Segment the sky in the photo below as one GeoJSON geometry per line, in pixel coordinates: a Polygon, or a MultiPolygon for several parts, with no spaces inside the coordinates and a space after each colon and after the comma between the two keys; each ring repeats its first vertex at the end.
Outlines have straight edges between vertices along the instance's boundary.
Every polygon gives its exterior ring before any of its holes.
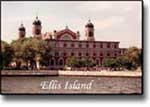
{"type": "Polygon", "coordinates": [[[26,36],[28,37],[32,36],[32,24],[35,19],[35,18],[37,14],[39,18],[42,22],[42,33],[48,32],[52,32],[54,30],[60,30],[64,29],[67,24],[69,28],[70,29],[75,32],[79,30],[81,35],[80,39],[83,40],[85,39],[85,24],[88,22],[89,18],[94,25],[95,33],[95,40],[98,41],[120,41],[120,47],[123,48],[127,48],[132,46],[136,46],[140,48],[143,46],[141,46],[142,38],[142,33],[141,29],[142,25],[141,20],[142,22],[141,13],[141,2],[139,1],[85,1],[87,2],[81,1],[50,1],[40,2],[35,1],[31,2],[23,1],[18,2],[12,1],[13,2],[7,1],[2,1],[1,4],[1,39],[8,42],[9,44],[12,40],[16,40],[18,37],[18,28],[22,22],[26,28],[26,36]]]}

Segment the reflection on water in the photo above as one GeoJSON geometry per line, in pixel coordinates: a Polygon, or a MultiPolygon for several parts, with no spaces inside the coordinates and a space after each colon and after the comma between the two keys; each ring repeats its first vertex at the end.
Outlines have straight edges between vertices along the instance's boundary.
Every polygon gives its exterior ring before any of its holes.
{"type": "Polygon", "coordinates": [[[2,77],[2,93],[97,93],[104,94],[127,93],[135,93],[140,94],[141,92],[142,85],[141,82],[141,78],[136,78],[118,77],[88,77],[70,76],[51,76],[35,77],[37,76],[29,77],[20,77],[14,76],[12,77],[2,77]]]}

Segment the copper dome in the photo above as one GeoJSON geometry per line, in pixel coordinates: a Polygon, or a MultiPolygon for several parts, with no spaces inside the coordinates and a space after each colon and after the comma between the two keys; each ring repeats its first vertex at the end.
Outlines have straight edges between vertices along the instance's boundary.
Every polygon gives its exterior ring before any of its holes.
{"type": "Polygon", "coordinates": [[[93,28],[95,26],[91,23],[90,19],[86,25],[84,26],[87,27],[93,28]]]}
{"type": "Polygon", "coordinates": [[[38,18],[37,16],[35,20],[34,19],[33,25],[41,25],[41,22],[38,18]]]}
{"type": "Polygon", "coordinates": [[[22,23],[18,30],[21,31],[25,31],[25,28],[22,23]]]}

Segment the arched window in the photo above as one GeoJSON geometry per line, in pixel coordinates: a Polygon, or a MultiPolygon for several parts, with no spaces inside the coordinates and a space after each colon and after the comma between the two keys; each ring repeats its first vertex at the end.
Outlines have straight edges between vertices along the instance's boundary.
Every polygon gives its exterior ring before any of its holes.
{"type": "Polygon", "coordinates": [[[72,42],[71,47],[74,47],[74,44],[72,42]]]}
{"type": "Polygon", "coordinates": [[[64,51],[63,56],[67,56],[67,53],[65,52],[64,51]]]}
{"type": "Polygon", "coordinates": [[[103,58],[100,58],[100,65],[104,64],[103,63],[103,58]]]}
{"type": "Polygon", "coordinates": [[[51,63],[51,65],[54,65],[54,60],[52,58],[51,63]]]}
{"type": "Polygon", "coordinates": [[[103,56],[103,53],[101,51],[100,56],[103,56]]]}
{"type": "Polygon", "coordinates": [[[93,32],[90,31],[89,33],[89,37],[93,37],[93,32]]]}
{"type": "Polygon", "coordinates": [[[82,56],[82,52],[81,54],[79,51],[78,56],[82,56]]]}
{"type": "Polygon", "coordinates": [[[57,52],[56,51],[55,56],[59,56],[59,52],[57,52]]]}
{"type": "Polygon", "coordinates": [[[103,48],[103,44],[100,44],[100,48],[103,48]]]}
{"type": "Polygon", "coordinates": [[[114,44],[114,48],[117,48],[117,44],[114,44]]]}
{"type": "Polygon", "coordinates": [[[110,53],[108,51],[107,56],[110,56],[110,53]]]}
{"type": "Polygon", "coordinates": [[[59,65],[63,65],[63,60],[61,59],[60,58],[59,65]]]}
{"type": "Polygon", "coordinates": [[[97,58],[96,63],[96,65],[99,65],[99,60],[97,58]]]}
{"type": "Polygon", "coordinates": [[[72,51],[71,56],[74,56],[74,53],[72,51]]]}
{"type": "Polygon", "coordinates": [[[37,30],[35,31],[38,36],[40,34],[40,30],[39,29],[35,29],[37,30]]]}
{"type": "Polygon", "coordinates": [[[64,43],[64,47],[67,47],[67,45],[68,44],[64,43]]]}
{"type": "Polygon", "coordinates": [[[96,56],[96,53],[93,53],[93,56],[96,56]]]}
{"type": "Polygon", "coordinates": [[[87,49],[89,46],[89,44],[86,44],[87,49]]]}
{"type": "Polygon", "coordinates": [[[107,48],[110,48],[110,43],[108,43],[107,46],[107,48]]]}
{"type": "Polygon", "coordinates": [[[96,48],[96,44],[95,45],[94,43],[93,48],[96,48]]]}
{"type": "Polygon", "coordinates": [[[117,55],[116,51],[114,54],[115,58],[117,55]]]}
{"type": "Polygon", "coordinates": [[[72,39],[71,35],[67,34],[63,34],[65,35],[61,36],[61,40],[72,40],[72,39]]]}
{"type": "Polygon", "coordinates": [[[89,56],[89,53],[86,53],[86,56],[89,56]]]}
{"type": "Polygon", "coordinates": [[[80,49],[82,46],[82,44],[79,44],[80,49]]]}

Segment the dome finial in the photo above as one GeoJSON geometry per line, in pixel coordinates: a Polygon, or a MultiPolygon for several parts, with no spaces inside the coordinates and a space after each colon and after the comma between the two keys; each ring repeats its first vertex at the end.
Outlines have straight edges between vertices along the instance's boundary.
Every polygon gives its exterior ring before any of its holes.
{"type": "Polygon", "coordinates": [[[38,13],[36,11],[36,19],[38,19],[38,13]]]}
{"type": "Polygon", "coordinates": [[[91,22],[90,15],[89,18],[88,22],[90,23],[91,22]]]}
{"type": "Polygon", "coordinates": [[[94,26],[92,22],[91,21],[90,16],[89,19],[86,25],[84,26],[87,27],[93,28],[94,26]]]}
{"type": "Polygon", "coordinates": [[[33,22],[33,25],[41,25],[41,22],[38,17],[37,12],[36,14],[36,18],[33,22]]]}
{"type": "Polygon", "coordinates": [[[68,25],[66,23],[66,29],[68,29],[68,25]]]}
{"type": "Polygon", "coordinates": [[[25,28],[22,21],[21,22],[21,23],[19,27],[19,31],[25,31],[25,28]]]}
{"type": "Polygon", "coordinates": [[[23,22],[21,20],[21,27],[23,27],[23,22]]]}

